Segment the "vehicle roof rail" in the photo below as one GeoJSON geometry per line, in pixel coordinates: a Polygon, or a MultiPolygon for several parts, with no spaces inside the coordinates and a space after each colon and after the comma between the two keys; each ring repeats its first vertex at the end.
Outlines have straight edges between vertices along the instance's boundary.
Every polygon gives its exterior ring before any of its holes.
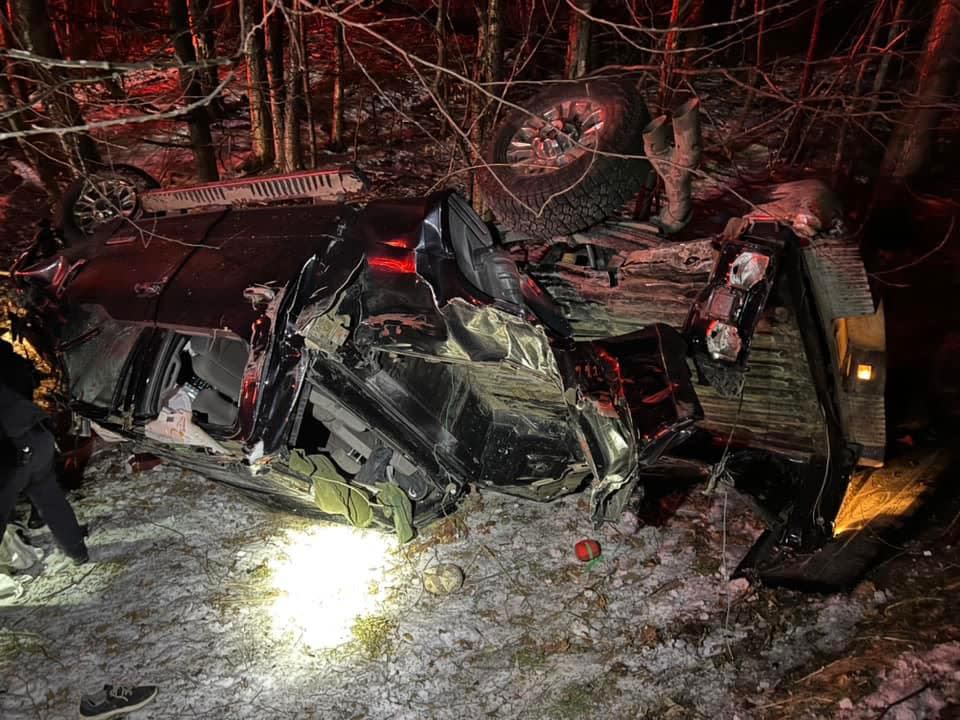
{"type": "Polygon", "coordinates": [[[150,190],[144,191],[139,195],[142,210],[149,213],[183,211],[207,206],[240,205],[250,203],[266,203],[305,199],[324,202],[339,202],[349,195],[366,190],[366,183],[359,171],[351,167],[333,167],[295,172],[280,175],[258,176],[220,181],[178,188],[150,190]]]}

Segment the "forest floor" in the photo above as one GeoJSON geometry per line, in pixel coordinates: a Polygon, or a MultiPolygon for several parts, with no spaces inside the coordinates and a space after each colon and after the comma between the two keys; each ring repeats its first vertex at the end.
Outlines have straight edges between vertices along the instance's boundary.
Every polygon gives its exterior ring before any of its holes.
{"type": "Polygon", "coordinates": [[[709,496],[695,487],[662,525],[626,515],[620,525],[591,529],[586,495],[540,504],[484,493],[471,495],[463,508],[400,549],[390,536],[267,512],[225,487],[169,466],[136,473],[126,467],[124,450],[108,449],[97,455],[73,504],[90,527],[91,564],[77,568],[52,548],[48,532],[33,533],[34,541],[49,553],[18,604],[0,610],[0,716],[10,720],[70,718],[82,692],[95,691],[102,682],[160,685],[158,701],[135,715],[144,718],[559,718],[880,718],[919,718],[954,717],[960,697],[960,630],[955,596],[960,584],[957,517],[898,549],[896,556],[851,593],[824,596],[756,587],[727,576],[761,529],[742,497],[723,489],[709,496]],[[455,563],[465,571],[463,588],[443,597],[424,592],[423,574],[438,563],[455,563]],[[590,567],[574,558],[573,544],[583,537],[596,537],[603,547],[603,560],[590,567]]]}
{"type": "MultiPolygon", "coordinates": [[[[72,502],[90,527],[91,564],[76,568],[54,550],[47,532],[31,534],[47,554],[16,605],[0,608],[0,718],[50,720],[73,717],[80,695],[106,682],[159,685],[162,693],[137,718],[560,718],[960,718],[960,508],[948,502],[936,508],[919,535],[891,549],[891,557],[850,593],[825,596],[751,586],[728,575],[762,528],[744,500],[730,490],[681,492],[670,516],[656,521],[628,514],[619,525],[592,530],[585,495],[541,505],[487,493],[472,494],[461,511],[429,528],[410,545],[398,549],[390,537],[268,512],[222,486],[169,466],[138,473],[127,468],[125,449],[106,449],[96,456],[72,502]],[[424,592],[423,573],[439,563],[456,563],[466,573],[463,588],[443,597],[424,592]],[[573,543],[594,536],[603,545],[603,560],[589,567],[574,559],[573,543]]],[[[440,138],[439,122],[415,84],[401,73],[374,67],[387,81],[376,92],[361,82],[349,85],[347,124],[354,136],[346,153],[321,153],[322,163],[357,161],[379,196],[420,194],[439,187],[467,184],[458,169],[456,139],[427,140],[412,118],[440,138]]],[[[728,142],[739,130],[763,122],[765,108],[757,101],[749,118],[737,116],[746,105],[733,88],[705,82],[698,90],[704,105],[706,156],[698,192],[706,196],[766,170],[779,154],[782,127],[728,142]]],[[[187,181],[192,171],[183,125],[159,124],[115,130],[107,138],[111,160],[143,166],[168,186],[187,181]]],[[[26,169],[13,164],[0,180],[3,263],[26,243],[46,208],[26,169]]],[[[249,128],[236,89],[230,88],[227,116],[215,127],[225,169],[238,169],[248,151],[249,128]]],[[[149,73],[127,80],[130,95],[157,98],[165,83],[175,93],[173,77],[149,73]]],[[[117,110],[87,101],[92,119],[117,110]]],[[[319,119],[327,96],[316,98],[319,119]]]]}

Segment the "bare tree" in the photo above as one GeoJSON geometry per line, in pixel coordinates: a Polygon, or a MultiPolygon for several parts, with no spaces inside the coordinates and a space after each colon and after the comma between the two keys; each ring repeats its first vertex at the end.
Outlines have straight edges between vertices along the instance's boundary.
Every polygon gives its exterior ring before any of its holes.
{"type": "MultiPolygon", "coordinates": [[[[197,70],[192,34],[190,30],[186,0],[169,0],[168,10],[174,49],[181,64],[180,73],[180,83],[185,99],[189,103],[204,99],[200,80],[197,70]]],[[[213,181],[219,178],[210,125],[209,115],[202,106],[192,109],[187,115],[187,121],[189,126],[197,176],[201,181],[213,181]]]]}
{"type": "Polygon", "coordinates": [[[343,146],[343,137],[344,65],[344,29],[341,23],[334,21],[334,57],[332,99],[332,113],[330,137],[330,148],[336,150],[341,150],[343,146]]]}
{"type": "Polygon", "coordinates": [[[275,159],[274,148],[274,130],[269,104],[269,84],[266,61],[262,6],[261,0],[240,0],[241,26],[241,34],[244,44],[243,51],[246,57],[247,89],[251,127],[251,140],[256,169],[263,169],[272,165],[275,159]]]}
{"type": "MultiPolygon", "coordinates": [[[[21,48],[39,57],[58,60],[63,57],[51,24],[46,0],[10,0],[13,28],[21,48]]],[[[43,86],[48,94],[50,112],[54,121],[64,127],[72,127],[85,124],[80,108],[59,66],[46,67],[41,63],[33,63],[31,67],[37,83],[43,86]]],[[[100,157],[96,144],[88,133],[73,133],[68,136],[61,136],[67,156],[79,171],[89,162],[98,162],[100,157]]]]}
{"type": "Polygon", "coordinates": [[[574,5],[571,6],[568,30],[568,40],[565,59],[564,78],[571,79],[583,76],[588,71],[589,56],[591,37],[591,23],[588,15],[592,11],[593,0],[574,0],[574,5]],[[583,12],[577,12],[577,8],[583,12]]]}
{"type": "MultiPolygon", "coordinates": [[[[51,202],[56,202],[60,196],[55,169],[49,157],[21,136],[18,140],[18,145],[26,158],[37,172],[51,202]]],[[[26,127],[21,113],[17,111],[19,103],[15,97],[11,85],[5,72],[0,72],[0,108],[8,117],[7,122],[11,130],[21,133],[26,127]]]]}
{"type": "MultiPolygon", "coordinates": [[[[296,26],[299,16],[295,11],[292,16],[286,45],[285,70],[284,149],[282,166],[285,171],[303,169],[303,147],[301,135],[301,126],[304,99],[303,94],[304,52],[296,26]]],[[[297,4],[294,0],[294,11],[297,4]]]]}
{"type": "MultiPolygon", "coordinates": [[[[492,84],[500,81],[502,73],[503,39],[503,0],[487,0],[478,30],[476,77],[478,83],[492,84]]],[[[479,106],[479,99],[474,106],[475,113],[468,113],[468,117],[473,114],[471,140],[474,146],[478,148],[482,146],[488,125],[492,122],[491,114],[479,106]]],[[[482,215],[485,211],[482,196],[478,189],[475,175],[472,196],[475,209],[482,215]]],[[[471,158],[476,165],[480,162],[479,156],[471,158]]]]}
{"type": "Polygon", "coordinates": [[[318,149],[313,110],[310,71],[310,55],[307,41],[306,24],[307,19],[304,15],[304,5],[302,0],[296,0],[297,4],[296,22],[298,42],[300,47],[301,67],[301,87],[303,100],[302,105],[305,110],[305,117],[307,125],[310,153],[310,167],[316,167],[318,160],[318,149]]]}
{"type": "Polygon", "coordinates": [[[447,6],[446,0],[435,0],[437,9],[437,15],[434,28],[437,53],[437,57],[436,62],[438,69],[435,74],[432,89],[435,94],[442,94],[444,74],[441,69],[446,65],[447,48],[446,47],[446,25],[445,18],[447,6]]]}
{"type": "Polygon", "coordinates": [[[202,91],[205,95],[212,95],[219,82],[217,65],[213,62],[216,58],[216,46],[215,25],[212,0],[189,0],[189,11],[197,60],[206,63],[198,72],[202,91]]]}
{"type": "Polygon", "coordinates": [[[916,94],[908,102],[906,113],[897,127],[889,143],[883,164],[884,174],[899,180],[911,177],[919,173],[929,161],[937,127],[948,102],[955,100],[960,62],[960,0],[939,0],[926,39],[925,47],[918,74],[916,94]]]}
{"type": "Polygon", "coordinates": [[[661,63],[660,78],[660,103],[663,108],[668,104],[671,93],[673,67],[679,40],[679,28],[681,5],[681,0],[672,0],[669,21],[669,27],[664,39],[664,51],[661,63]]]}
{"type": "Polygon", "coordinates": [[[284,66],[285,24],[284,8],[281,0],[264,0],[264,13],[267,31],[267,56],[269,76],[270,106],[274,131],[274,154],[278,164],[282,165],[285,154],[285,146],[284,135],[286,126],[284,118],[285,101],[284,66]]]}

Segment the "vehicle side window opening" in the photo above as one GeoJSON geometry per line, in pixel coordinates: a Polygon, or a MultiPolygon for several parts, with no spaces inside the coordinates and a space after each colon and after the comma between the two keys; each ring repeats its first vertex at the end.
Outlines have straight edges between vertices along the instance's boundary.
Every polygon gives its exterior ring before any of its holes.
{"type": "Polygon", "coordinates": [[[241,339],[222,337],[190,336],[185,342],[181,350],[165,371],[162,385],[165,389],[161,397],[161,404],[173,410],[190,408],[195,419],[201,424],[225,427],[232,427],[237,419],[242,381],[249,354],[248,344],[241,339]]]}
{"type": "Polygon", "coordinates": [[[79,308],[71,313],[65,333],[66,339],[64,344],[70,348],[63,353],[71,388],[71,395],[73,400],[103,408],[111,408],[120,378],[128,358],[144,328],[134,325],[124,325],[113,320],[98,307],[79,308]]]}

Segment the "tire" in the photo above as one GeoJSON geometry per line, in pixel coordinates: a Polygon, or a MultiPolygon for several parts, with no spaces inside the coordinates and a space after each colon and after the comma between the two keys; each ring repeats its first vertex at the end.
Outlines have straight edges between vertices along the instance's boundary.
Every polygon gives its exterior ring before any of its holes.
{"type": "Polygon", "coordinates": [[[534,239],[547,239],[580,231],[602,221],[641,189],[652,171],[650,164],[642,157],[624,158],[584,151],[569,163],[543,173],[531,173],[522,169],[522,164],[511,158],[511,142],[522,128],[529,125],[532,113],[540,117],[562,104],[581,99],[602,110],[603,124],[596,137],[595,146],[602,153],[642,155],[642,130],[649,121],[649,111],[633,83],[606,79],[592,79],[552,88],[524,103],[529,112],[514,111],[498,126],[483,153],[485,166],[479,173],[479,188],[501,225],[534,239]]]}
{"type": "Polygon", "coordinates": [[[55,223],[61,230],[64,240],[71,246],[84,242],[97,228],[121,214],[125,217],[136,217],[140,211],[138,195],[141,191],[159,188],[159,182],[145,171],[130,165],[119,164],[96,170],[72,182],[64,192],[56,212],[55,223]],[[77,216],[78,204],[86,191],[99,186],[102,194],[107,196],[108,201],[112,200],[109,189],[113,184],[133,187],[133,205],[92,223],[85,223],[77,216]]]}

